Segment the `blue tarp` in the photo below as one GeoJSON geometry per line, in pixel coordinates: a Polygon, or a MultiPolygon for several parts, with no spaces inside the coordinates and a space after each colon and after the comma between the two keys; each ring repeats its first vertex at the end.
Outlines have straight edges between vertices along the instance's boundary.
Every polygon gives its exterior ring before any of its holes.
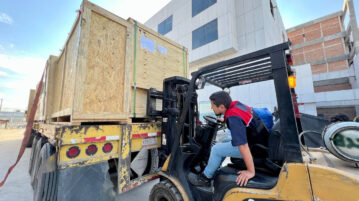
{"type": "Polygon", "coordinates": [[[274,123],[273,120],[273,116],[271,112],[266,108],[253,108],[254,112],[255,111],[265,124],[269,132],[270,132],[272,128],[274,123]]]}

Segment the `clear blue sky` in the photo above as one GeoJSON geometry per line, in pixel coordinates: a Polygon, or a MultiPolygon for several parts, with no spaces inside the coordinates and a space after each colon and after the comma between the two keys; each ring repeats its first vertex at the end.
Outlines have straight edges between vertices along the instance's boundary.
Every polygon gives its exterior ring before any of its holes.
{"type": "MultiPolygon", "coordinates": [[[[276,0],[278,5],[279,10],[281,14],[284,24],[287,29],[295,26],[324,16],[341,10],[344,2],[344,0],[276,0]]],[[[357,16],[359,11],[359,0],[354,0],[354,3],[357,16]]]]}
{"type": "MultiPolygon", "coordinates": [[[[1,0],[0,9],[0,98],[4,98],[4,103],[3,107],[12,108],[25,109],[27,105],[28,94],[30,88],[34,88],[40,77],[46,61],[49,55],[59,55],[60,51],[64,44],[68,34],[77,15],[76,11],[81,4],[81,0],[33,0],[29,1],[21,0],[1,0]]],[[[343,0],[277,0],[278,5],[285,27],[289,28],[294,26],[337,11],[342,10],[343,0]]],[[[144,22],[151,16],[169,2],[169,0],[93,0],[94,3],[126,19],[130,16],[140,22],[144,22]]],[[[359,0],[354,0],[356,7],[356,11],[359,12],[359,0]]]]}

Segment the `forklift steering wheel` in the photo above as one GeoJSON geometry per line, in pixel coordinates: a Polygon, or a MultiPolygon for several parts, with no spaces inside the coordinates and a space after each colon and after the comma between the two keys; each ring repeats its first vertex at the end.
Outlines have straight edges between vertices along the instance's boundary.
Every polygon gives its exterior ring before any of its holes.
{"type": "Polygon", "coordinates": [[[204,119],[211,124],[218,125],[218,126],[222,126],[224,124],[216,119],[218,118],[216,118],[212,116],[207,115],[202,117],[204,118],[204,119]]]}

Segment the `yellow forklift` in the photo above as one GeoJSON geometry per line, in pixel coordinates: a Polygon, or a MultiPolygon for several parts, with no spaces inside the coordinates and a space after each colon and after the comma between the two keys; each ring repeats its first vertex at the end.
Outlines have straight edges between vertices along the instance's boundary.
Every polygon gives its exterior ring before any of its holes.
{"type": "Polygon", "coordinates": [[[326,200],[359,201],[359,169],[353,165],[359,162],[359,147],[353,146],[348,149],[341,149],[343,138],[357,140],[359,145],[359,125],[340,126],[336,129],[327,128],[323,133],[330,129],[331,137],[323,137],[331,147],[349,157],[352,163],[346,162],[348,171],[339,170],[339,166],[327,165],[339,160],[325,148],[306,149],[299,134],[300,122],[295,113],[292,98],[293,90],[289,88],[288,77],[292,72],[287,60],[288,42],[278,45],[204,67],[193,73],[191,80],[179,77],[174,77],[164,80],[163,93],[151,88],[148,95],[148,115],[162,116],[162,144],[160,150],[160,182],[154,186],[150,194],[150,201],[199,201],[220,200],[231,201],[246,200],[250,201],[259,200],[326,200]],[[245,168],[243,160],[231,158],[232,163],[218,169],[210,187],[194,186],[190,183],[187,177],[191,172],[197,174],[203,171],[207,163],[218,129],[222,125],[213,118],[206,116],[207,124],[200,124],[196,89],[201,89],[209,83],[225,90],[236,86],[259,82],[273,79],[275,87],[278,110],[280,120],[274,126],[270,134],[268,146],[251,147],[251,150],[265,149],[268,154],[264,156],[252,153],[256,171],[255,177],[250,180],[246,186],[241,187],[236,184],[237,172],[245,168]],[[156,110],[155,105],[157,99],[162,99],[162,110],[156,110]]]}

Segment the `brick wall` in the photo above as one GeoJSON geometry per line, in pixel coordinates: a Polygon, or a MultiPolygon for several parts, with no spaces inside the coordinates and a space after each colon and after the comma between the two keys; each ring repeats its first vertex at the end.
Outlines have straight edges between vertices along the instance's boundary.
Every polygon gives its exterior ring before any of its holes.
{"type": "Polygon", "coordinates": [[[354,119],[354,118],[356,115],[355,107],[341,107],[339,108],[317,108],[317,111],[318,115],[324,115],[324,118],[330,120],[331,117],[336,115],[339,114],[344,114],[348,116],[350,120],[354,119]]]}
{"type": "MultiPolygon", "coordinates": [[[[298,48],[291,51],[292,56],[294,65],[297,65],[305,63],[310,63],[316,61],[324,60],[336,57],[345,54],[345,47],[343,38],[336,38],[336,39],[305,46],[302,48],[298,48]]],[[[288,38],[292,43],[292,47],[300,44],[308,42],[328,36],[342,32],[341,31],[341,23],[338,16],[330,19],[290,32],[288,32],[288,38]]],[[[316,74],[341,70],[348,69],[348,64],[346,60],[336,62],[312,65],[312,73],[316,74]]]]}

